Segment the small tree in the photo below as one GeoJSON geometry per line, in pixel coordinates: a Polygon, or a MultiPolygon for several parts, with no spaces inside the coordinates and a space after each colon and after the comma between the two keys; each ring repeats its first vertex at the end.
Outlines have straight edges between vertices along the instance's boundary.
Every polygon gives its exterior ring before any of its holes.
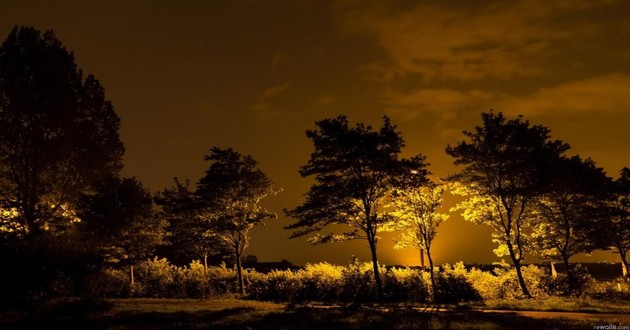
{"type": "Polygon", "coordinates": [[[0,47],[0,208],[16,212],[13,216],[5,220],[14,233],[36,236],[40,233],[62,229],[69,224],[68,218],[65,214],[73,210],[78,196],[96,180],[102,177],[120,171],[124,148],[119,138],[118,131],[120,121],[99,82],[91,75],[86,76],[77,68],[73,54],[65,49],[51,30],[43,33],[29,27],[15,27],[0,47]]]}
{"type": "Polygon", "coordinates": [[[551,174],[550,165],[568,149],[568,145],[558,140],[550,140],[548,128],[538,125],[532,126],[521,118],[506,120],[502,113],[482,113],[483,126],[476,127],[475,132],[463,132],[470,141],[462,141],[453,147],[449,145],[446,149],[447,154],[455,158],[455,164],[464,167],[461,172],[448,178],[458,185],[454,192],[465,196],[466,200],[458,205],[458,209],[465,209],[463,215],[466,220],[491,226],[493,230],[493,240],[500,245],[495,251],[498,256],[509,255],[516,269],[518,280],[524,296],[531,297],[524,280],[521,270],[521,265],[528,247],[528,232],[533,226],[531,214],[533,202],[548,188],[551,174]]]}
{"type": "Polygon", "coordinates": [[[130,267],[130,280],[132,284],[134,280],[133,271],[134,263],[144,258],[151,256],[157,246],[164,243],[166,222],[157,216],[153,210],[152,196],[136,178],[126,178],[110,177],[97,182],[94,193],[82,195],[80,202],[79,215],[81,221],[78,225],[87,242],[97,248],[108,262],[115,264],[122,264],[130,267]]]}
{"type": "Polygon", "coordinates": [[[231,246],[227,246],[217,233],[213,231],[211,217],[203,214],[204,210],[202,203],[194,191],[191,191],[189,181],[182,182],[175,177],[173,186],[162,191],[155,196],[155,203],[161,207],[160,215],[168,221],[169,243],[170,241],[169,249],[174,251],[175,255],[190,261],[191,257],[203,259],[204,269],[207,273],[208,263],[208,256],[216,255],[231,250],[231,246]]]}
{"type": "Polygon", "coordinates": [[[544,194],[539,197],[533,205],[536,209],[537,219],[534,230],[532,235],[537,246],[539,254],[545,258],[560,259],[564,264],[569,282],[569,292],[573,291],[575,283],[575,278],[569,259],[577,253],[592,251],[595,247],[594,240],[589,237],[589,230],[595,223],[594,219],[598,215],[596,206],[603,197],[605,189],[608,185],[608,180],[602,168],[597,167],[591,159],[582,160],[579,156],[569,157],[561,157],[554,163],[550,187],[544,194]]]}
{"type": "Polygon", "coordinates": [[[431,281],[433,292],[436,292],[436,285],[434,275],[434,265],[431,253],[431,246],[434,239],[437,235],[437,229],[440,224],[449,218],[449,214],[439,213],[438,210],[442,207],[443,201],[444,185],[426,181],[425,175],[419,175],[415,170],[406,175],[399,186],[395,191],[393,197],[393,204],[396,210],[394,214],[396,218],[395,225],[395,229],[401,231],[400,237],[396,243],[395,248],[404,248],[411,247],[419,250],[421,259],[423,259],[423,251],[426,251],[427,257],[429,262],[431,281]]]}
{"type": "Polygon", "coordinates": [[[251,156],[244,156],[230,148],[224,149],[213,147],[210,155],[205,156],[204,160],[212,162],[198,183],[196,193],[203,206],[202,216],[210,221],[212,229],[232,250],[236,267],[240,294],[244,295],[244,282],[242,274],[241,257],[250,240],[250,231],[255,225],[262,224],[265,219],[277,218],[276,214],[268,211],[260,204],[263,199],[279,192],[265,174],[257,168],[258,164],[251,156]]]}
{"type": "Polygon", "coordinates": [[[311,155],[309,162],[299,170],[302,177],[314,176],[316,182],[310,189],[303,204],[291,210],[285,210],[286,214],[299,220],[285,229],[300,229],[292,234],[292,238],[299,237],[319,231],[329,225],[340,224],[352,227],[351,231],[340,234],[315,235],[309,241],[314,244],[343,241],[353,239],[367,239],[370,250],[379,299],[383,295],[382,284],[378,268],[377,250],[378,232],[386,229],[393,219],[384,209],[387,198],[399,178],[405,173],[416,170],[419,176],[426,176],[424,157],[419,156],[406,160],[398,158],[404,142],[395,125],[391,124],[388,117],[384,117],[383,126],[377,131],[359,122],[355,127],[350,127],[346,116],[340,116],[334,119],[327,119],[317,122],[318,130],[308,130],[306,134],[313,142],[315,150],[311,155]]]}

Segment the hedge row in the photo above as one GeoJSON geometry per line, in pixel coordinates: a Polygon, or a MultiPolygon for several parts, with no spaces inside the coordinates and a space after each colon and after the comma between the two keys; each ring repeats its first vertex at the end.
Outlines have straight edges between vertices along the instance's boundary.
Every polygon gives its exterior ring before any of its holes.
{"type": "MultiPolygon", "coordinates": [[[[301,270],[275,270],[266,274],[250,270],[244,273],[247,295],[251,299],[282,302],[305,302],[309,301],[350,303],[355,302],[376,302],[377,294],[371,263],[354,262],[346,266],[338,266],[327,263],[308,264],[301,270]]],[[[237,293],[236,271],[223,265],[210,267],[206,270],[197,260],[186,267],[175,267],[165,259],[154,258],[135,265],[135,283],[130,285],[129,270],[105,270],[88,281],[87,291],[91,296],[106,297],[149,297],[200,298],[237,293]]],[[[432,292],[429,271],[412,268],[380,268],[383,285],[385,301],[419,303],[434,301],[441,303],[452,303],[490,299],[512,299],[520,297],[520,288],[513,268],[497,267],[492,273],[474,268],[468,271],[460,262],[453,266],[445,265],[436,271],[436,291],[432,292]]],[[[531,265],[522,268],[525,281],[531,294],[537,297],[552,295],[567,295],[566,277],[561,274],[557,279],[551,279],[547,271],[531,265]]],[[[579,295],[585,292],[602,297],[613,294],[628,294],[629,290],[627,282],[596,284],[584,271],[578,271],[580,283],[571,294],[579,295]]]]}

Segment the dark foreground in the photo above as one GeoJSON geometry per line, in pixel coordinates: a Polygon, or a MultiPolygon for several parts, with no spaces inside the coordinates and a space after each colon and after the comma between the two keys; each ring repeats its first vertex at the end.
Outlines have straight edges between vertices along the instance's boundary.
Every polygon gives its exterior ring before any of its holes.
{"type": "Polygon", "coordinates": [[[292,307],[279,304],[243,301],[233,299],[219,300],[123,299],[104,302],[66,301],[47,304],[27,311],[7,310],[0,313],[0,329],[180,329],[201,328],[224,329],[496,329],[591,329],[600,325],[630,326],[630,314],[592,314],[512,312],[506,311],[450,310],[428,308],[359,306],[331,307],[304,306],[292,307]]]}

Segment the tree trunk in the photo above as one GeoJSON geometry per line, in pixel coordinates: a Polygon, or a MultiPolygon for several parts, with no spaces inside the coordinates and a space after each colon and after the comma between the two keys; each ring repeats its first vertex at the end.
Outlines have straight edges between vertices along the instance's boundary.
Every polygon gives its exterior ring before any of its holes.
{"type": "Polygon", "coordinates": [[[208,253],[204,254],[204,274],[207,275],[208,267],[207,254],[208,253]]]}
{"type": "Polygon", "coordinates": [[[242,274],[242,267],[240,258],[240,254],[238,250],[238,245],[235,249],[235,259],[237,270],[237,279],[239,287],[239,293],[241,297],[243,297],[245,293],[244,288],[244,282],[242,274]]]}
{"type": "Polygon", "coordinates": [[[569,285],[567,294],[572,294],[575,288],[575,279],[573,271],[569,262],[569,257],[565,253],[561,253],[562,260],[566,270],[568,285],[569,285]]]}
{"type": "Polygon", "coordinates": [[[518,280],[520,286],[523,294],[526,298],[531,299],[532,297],[527,288],[522,274],[521,267],[520,258],[516,258],[513,247],[510,241],[508,240],[507,244],[510,256],[515,266],[518,280]]]}
{"type": "Polygon", "coordinates": [[[622,265],[622,276],[627,279],[630,280],[630,272],[629,274],[630,269],[628,267],[628,262],[626,256],[627,251],[618,247],[618,250],[620,257],[622,265]],[[623,272],[624,268],[625,270],[625,275],[623,272]]]}
{"type": "MultiPolygon", "coordinates": [[[[420,254],[420,265],[423,269],[425,266],[424,251],[421,247],[419,252],[420,254]]],[[[428,250],[427,253],[428,255],[428,250]]]]}
{"type": "Polygon", "coordinates": [[[135,283],[134,274],[134,266],[132,265],[130,265],[130,284],[132,287],[135,283]]]}
{"type": "Polygon", "coordinates": [[[437,304],[437,288],[435,280],[434,269],[434,264],[429,249],[427,249],[427,257],[429,261],[429,266],[431,283],[432,287],[434,303],[435,301],[437,304]]]}
{"type": "Polygon", "coordinates": [[[376,242],[374,237],[370,237],[368,236],[369,247],[370,247],[372,259],[374,275],[377,288],[378,300],[381,301],[383,300],[383,292],[382,283],[379,272],[378,265],[376,247],[376,242]]]}

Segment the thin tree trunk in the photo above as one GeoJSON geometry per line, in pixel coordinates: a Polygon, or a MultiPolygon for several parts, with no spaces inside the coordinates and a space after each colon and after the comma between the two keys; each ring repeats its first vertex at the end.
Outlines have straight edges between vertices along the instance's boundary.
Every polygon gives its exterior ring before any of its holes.
{"type": "Polygon", "coordinates": [[[382,283],[379,272],[378,266],[375,237],[368,237],[369,247],[370,247],[372,259],[374,275],[377,288],[378,300],[381,301],[383,300],[383,292],[382,283]]]}
{"type": "Polygon", "coordinates": [[[205,254],[204,255],[204,274],[207,275],[208,267],[207,253],[205,254]]]}
{"type": "Polygon", "coordinates": [[[236,246],[235,251],[235,260],[237,268],[237,277],[239,288],[239,293],[241,297],[243,297],[245,293],[244,288],[244,281],[242,275],[242,267],[240,258],[240,254],[238,250],[238,246],[236,246]]]}
{"type": "Polygon", "coordinates": [[[521,267],[520,258],[516,258],[513,247],[510,241],[508,239],[507,244],[509,253],[512,260],[516,269],[517,276],[519,284],[522,290],[523,295],[530,300],[532,297],[527,288],[522,274],[521,267]]]}
{"type": "Polygon", "coordinates": [[[130,265],[130,284],[132,287],[135,283],[134,274],[134,266],[132,265],[130,265]]]}
{"type": "MultiPolygon", "coordinates": [[[[421,247],[419,252],[420,254],[420,264],[423,269],[425,266],[424,251],[421,247]]],[[[428,250],[427,253],[428,255],[428,250]]]]}
{"type": "Polygon", "coordinates": [[[625,274],[622,273],[622,276],[629,280],[630,280],[630,270],[628,267],[628,262],[626,256],[627,251],[618,247],[618,250],[620,257],[622,265],[622,269],[625,269],[625,274]]]}
{"type": "Polygon", "coordinates": [[[573,271],[569,262],[569,257],[565,253],[561,253],[562,260],[566,270],[568,285],[569,283],[569,288],[568,286],[569,292],[566,293],[568,294],[572,294],[574,289],[575,289],[575,279],[573,271]]]}
{"type": "Polygon", "coordinates": [[[437,302],[437,287],[435,279],[434,270],[434,264],[429,249],[427,249],[427,257],[429,261],[429,266],[431,283],[432,287],[434,302],[438,303],[437,302]]]}

